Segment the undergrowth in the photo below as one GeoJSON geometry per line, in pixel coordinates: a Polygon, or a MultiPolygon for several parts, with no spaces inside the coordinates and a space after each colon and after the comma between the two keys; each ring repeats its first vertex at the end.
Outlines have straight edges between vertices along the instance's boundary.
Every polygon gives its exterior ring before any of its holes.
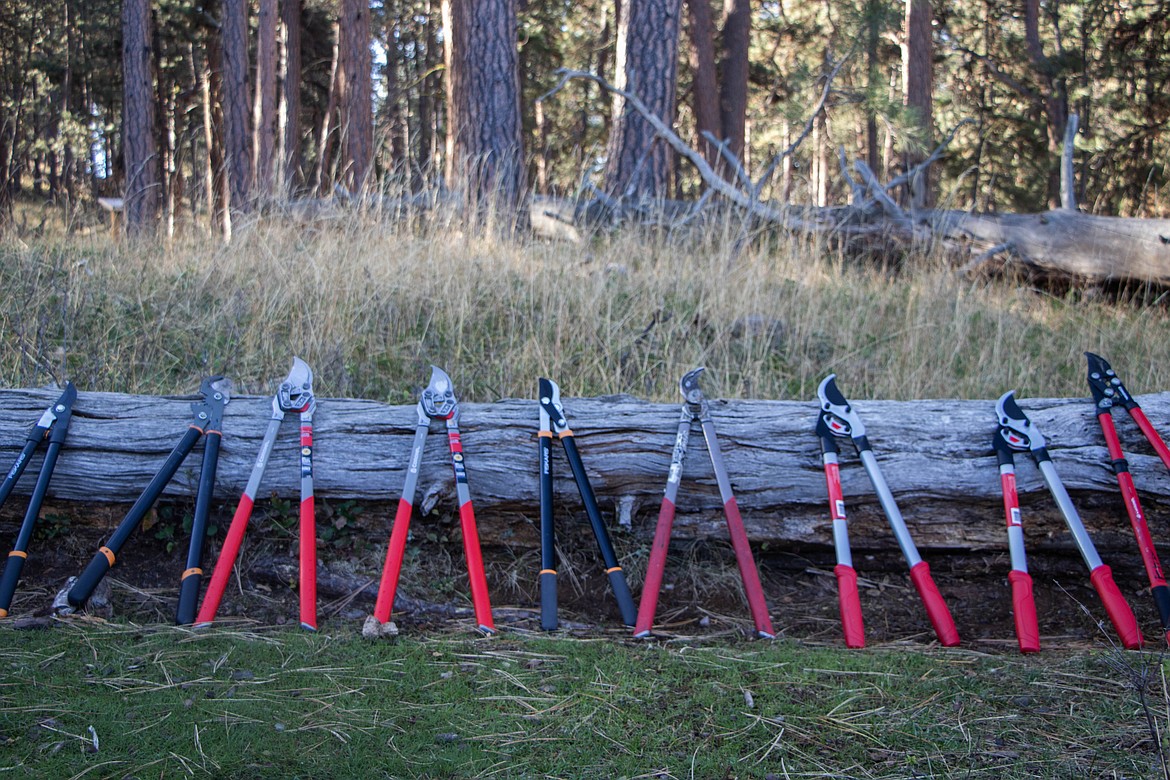
{"type": "Polygon", "coordinates": [[[822,376],[835,371],[849,396],[903,399],[931,397],[990,398],[1014,388],[1026,395],[1084,395],[1084,349],[1110,357],[1136,392],[1152,392],[1170,385],[1170,315],[1164,307],[1117,303],[1076,288],[1059,297],[1006,281],[968,280],[928,250],[910,254],[897,269],[879,269],[848,258],[823,240],[760,233],[741,241],[738,223],[690,237],[633,229],[575,244],[542,242],[435,218],[394,221],[354,216],[330,221],[264,217],[238,229],[230,246],[201,235],[169,242],[113,242],[105,236],[0,242],[0,284],[9,294],[0,314],[0,384],[24,387],[71,379],[82,389],[144,393],[191,392],[208,372],[228,374],[243,391],[266,395],[296,353],[314,367],[319,393],[410,403],[435,362],[451,373],[461,397],[472,402],[532,395],[538,375],[556,378],[568,396],[626,392],[652,400],[676,400],[678,376],[695,365],[708,365],[707,391],[710,396],[808,400],[822,376]]]}

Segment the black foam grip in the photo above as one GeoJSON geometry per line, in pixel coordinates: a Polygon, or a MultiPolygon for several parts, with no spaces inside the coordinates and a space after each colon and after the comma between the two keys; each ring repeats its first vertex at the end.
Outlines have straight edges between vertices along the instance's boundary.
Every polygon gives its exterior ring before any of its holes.
{"type": "Polygon", "coordinates": [[[176,619],[176,625],[188,625],[193,624],[196,614],[202,576],[196,572],[181,580],[176,619]]]}
{"type": "Polygon", "coordinates": [[[541,572],[540,577],[541,629],[548,631],[556,630],[559,626],[557,600],[557,576],[555,572],[541,572]]]}
{"type": "Polygon", "coordinates": [[[1159,612],[1162,627],[1170,631],[1170,587],[1164,585],[1152,587],[1152,594],[1159,612]]]}
{"type": "Polygon", "coordinates": [[[69,604],[75,608],[81,608],[89,599],[100,582],[111,567],[109,561],[104,553],[98,552],[75,582],[67,596],[69,604]]]}
{"type": "Polygon", "coordinates": [[[10,607],[25,559],[22,555],[12,555],[7,558],[7,562],[0,580],[0,611],[6,613],[10,607]]]}
{"type": "Polygon", "coordinates": [[[609,571],[609,580],[622,615],[623,623],[628,626],[634,626],[637,621],[637,608],[623,571],[619,568],[609,571]]]}

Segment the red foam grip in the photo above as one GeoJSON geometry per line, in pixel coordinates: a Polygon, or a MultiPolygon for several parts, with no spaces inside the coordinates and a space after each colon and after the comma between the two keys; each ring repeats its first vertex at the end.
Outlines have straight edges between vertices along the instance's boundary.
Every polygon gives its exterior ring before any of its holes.
{"type": "Polygon", "coordinates": [[[928,563],[921,561],[910,569],[910,576],[923,602],[930,621],[941,644],[948,648],[960,645],[960,638],[950,613],[930,573],[928,563]]]}
{"type": "Polygon", "coordinates": [[[834,570],[838,581],[840,612],[846,646],[850,648],[865,648],[864,626],[858,590],[858,579],[856,571],[850,566],[839,564],[834,570]]]}
{"type": "Polygon", "coordinates": [[[412,512],[412,504],[404,498],[399,501],[394,521],[375,606],[374,615],[380,623],[386,623],[390,621],[398,582],[402,565],[412,512]]]}
{"type": "Polygon", "coordinates": [[[210,624],[215,618],[245,534],[246,528],[253,511],[253,499],[245,493],[241,498],[228,530],[199,612],[196,618],[196,625],[210,624]]]}
{"type": "Polygon", "coordinates": [[[317,630],[316,595],[316,573],[317,563],[314,496],[310,496],[302,500],[300,507],[300,541],[299,554],[300,576],[300,619],[303,626],[313,630],[317,630]]]}
{"type": "Polygon", "coordinates": [[[1091,571],[1091,581],[1098,593],[1105,607],[1107,613],[1124,647],[1128,649],[1139,649],[1144,641],[1132,610],[1122,595],[1113,579],[1110,567],[1104,564],[1091,571]]]}
{"type": "Polygon", "coordinates": [[[635,628],[635,636],[645,636],[650,633],[656,611],[656,607],[662,580],[675,512],[675,504],[664,496],[661,506],[644,581],[635,628]]]}
{"type": "Polygon", "coordinates": [[[468,570],[473,606],[478,626],[488,631],[495,631],[478,534],[472,504],[468,502],[460,506],[460,515],[466,562],[468,570]]]}
{"type": "Polygon", "coordinates": [[[1012,588],[1013,612],[1020,653],[1033,653],[1041,651],[1037,616],[1034,600],[1032,579],[1028,573],[1014,569],[1009,571],[1008,578],[1012,588]]]}

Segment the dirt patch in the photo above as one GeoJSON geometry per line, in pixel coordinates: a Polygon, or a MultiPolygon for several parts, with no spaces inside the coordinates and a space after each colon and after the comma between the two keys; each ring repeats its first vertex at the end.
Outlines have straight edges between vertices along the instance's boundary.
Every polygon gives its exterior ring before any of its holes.
{"type": "MultiPolygon", "coordinates": [[[[672,546],[655,624],[661,634],[683,640],[748,635],[752,626],[732,551],[726,543],[698,542],[672,546]]],[[[395,619],[404,632],[457,631],[469,629],[472,615],[457,525],[425,519],[415,525],[400,584],[395,619]]],[[[319,545],[318,593],[321,628],[344,625],[359,631],[375,600],[387,537],[365,529],[390,526],[389,515],[367,516],[347,530],[336,521],[346,513],[335,507],[319,514],[319,527],[333,530],[319,545]]],[[[758,558],[769,607],[778,636],[834,646],[842,645],[833,554],[828,548],[796,551],[761,551],[758,558]]],[[[110,575],[112,619],[147,623],[172,621],[187,544],[181,525],[182,509],[165,510],[131,538],[110,575]]],[[[943,555],[924,551],[965,645],[989,652],[1016,651],[1006,553],[943,555]]],[[[265,624],[297,624],[297,567],[295,525],[276,515],[257,514],[219,616],[243,618],[265,624]]],[[[1115,638],[1079,557],[1035,553],[1029,558],[1042,637],[1045,648],[1110,642],[1115,638]]],[[[119,508],[103,507],[82,526],[51,518],[33,544],[11,612],[14,617],[48,615],[54,594],[84,567],[121,515],[119,508]]],[[[935,638],[899,554],[855,554],[868,644],[899,643],[930,644],[935,638]]],[[[585,635],[627,636],[590,536],[560,534],[560,616],[564,630],[585,635]]],[[[497,626],[510,630],[539,631],[538,553],[530,548],[488,547],[483,549],[497,626]]],[[[1158,637],[1158,621],[1138,554],[1110,555],[1115,577],[1150,641],[1158,637]]],[[[623,565],[637,598],[645,564],[645,549],[618,536],[623,565]]],[[[222,530],[207,543],[204,566],[209,577],[222,542],[222,530]]],[[[12,539],[19,520],[6,516],[0,523],[0,538],[12,539]]],[[[216,516],[224,530],[228,517],[225,509],[216,516]]]]}

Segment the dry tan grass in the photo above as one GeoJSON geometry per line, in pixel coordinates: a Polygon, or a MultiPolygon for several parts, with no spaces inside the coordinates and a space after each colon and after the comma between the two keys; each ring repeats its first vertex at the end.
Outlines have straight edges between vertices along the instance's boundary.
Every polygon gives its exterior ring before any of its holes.
{"type": "Polygon", "coordinates": [[[1161,391],[1170,381],[1170,321],[1164,308],[1112,303],[1075,291],[1062,299],[1004,282],[967,281],[929,253],[909,257],[896,274],[845,259],[821,239],[760,236],[742,242],[737,222],[688,238],[635,228],[577,245],[520,239],[439,216],[392,221],[350,215],[311,222],[268,216],[238,227],[230,247],[204,235],[164,243],[111,243],[107,237],[0,244],[0,281],[11,294],[1,315],[6,349],[0,355],[0,381],[8,385],[43,385],[53,373],[86,389],[157,393],[190,391],[208,371],[227,373],[244,389],[264,394],[295,352],[313,364],[322,393],[409,402],[431,362],[447,367],[467,401],[531,395],[538,375],[556,377],[568,396],[626,392],[656,400],[675,400],[677,377],[696,364],[708,365],[707,392],[711,396],[808,399],[825,373],[837,372],[844,391],[857,398],[992,397],[1014,387],[1024,395],[1085,395],[1083,349],[1109,356],[1135,392],[1161,391]]]}

